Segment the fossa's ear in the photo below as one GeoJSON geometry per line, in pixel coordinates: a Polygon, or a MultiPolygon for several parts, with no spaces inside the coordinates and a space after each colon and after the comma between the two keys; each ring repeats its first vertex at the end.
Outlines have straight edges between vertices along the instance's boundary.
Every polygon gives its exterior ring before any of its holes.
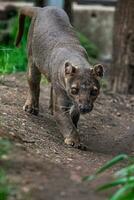
{"type": "Polygon", "coordinates": [[[65,64],[65,76],[69,76],[67,75],[72,76],[76,73],[77,69],[76,67],[71,64],[71,63],[67,61],[65,64]]]}
{"type": "Polygon", "coordinates": [[[104,73],[104,70],[102,65],[101,64],[97,64],[91,69],[91,73],[98,79],[102,78],[104,73]]]}

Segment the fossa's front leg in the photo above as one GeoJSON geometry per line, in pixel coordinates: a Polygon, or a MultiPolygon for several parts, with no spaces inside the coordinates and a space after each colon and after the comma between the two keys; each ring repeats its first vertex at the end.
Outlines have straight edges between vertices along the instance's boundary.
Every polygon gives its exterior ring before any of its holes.
{"type": "Polygon", "coordinates": [[[73,122],[70,112],[70,109],[68,105],[68,100],[64,93],[61,92],[60,94],[56,91],[55,93],[53,90],[53,113],[58,124],[60,129],[60,131],[62,134],[63,135],[65,144],[72,146],[78,147],[79,149],[80,145],[80,140],[78,132],[74,123],[73,122]]]}
{"type": "Polygon", "coordinates": [[[80,143],[80,140],[78,132],[74,124],[73,123],[70,115],[69,112],[68,112],[63,109],[60,110],[56,112],[55,111],[55,116],[56,120],[60,127],[60,131],[62,134],[63,135],[65,144],[73,146],[79,147],[80,143]]]}

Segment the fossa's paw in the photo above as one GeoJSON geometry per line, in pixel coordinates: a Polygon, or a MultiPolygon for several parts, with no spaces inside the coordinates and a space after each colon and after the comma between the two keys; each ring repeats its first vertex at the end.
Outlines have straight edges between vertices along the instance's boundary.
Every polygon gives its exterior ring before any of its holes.
{"type": "Polygon", "coordinates": [[[65,143],[68,147],[72,147],[82,150],[87,150],[86,145],[85,147],[82,143],[81,145],[80,141],[78,137],[77,140],[72,138],[65,138],[64,143],[65,141],[65,143]]]}
{"type": "Polygon", "coordinates": [[[23,107],[23,110],[29,113],[34,115],[38,115],[39,111],[39,108],[34,106],[35,105],[28,103],[30,104],[26,103],[25,104],[23,107]]]}

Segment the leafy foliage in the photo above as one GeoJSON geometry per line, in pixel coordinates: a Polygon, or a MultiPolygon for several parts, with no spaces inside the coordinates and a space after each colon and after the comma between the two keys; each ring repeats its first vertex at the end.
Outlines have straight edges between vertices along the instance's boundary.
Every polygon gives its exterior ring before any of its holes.
{"type": "Polygon", "coordinates": [[[5,171],[2,169],[0,169],[0,200],[7,200],[11,189],[8,183],[8,181],[5,171]]]}
{"type": "Polygon", "coordinates": [[[84,180],[86,180],[90,181],[97,178],[98,175],[104,172],[108,169],[112,167],[116,164],[124,160],[128,160],[129,161],[129,165],[127,167],[123,167],[123,168],[114,173],[114,178],[115,180],[111,182],[109,182],[103,185],[96,189],[99,191],[110,189],[114,187],[118,186],[118,187],[115,193],[108,199],[111,200],[133,200],[134,198],[134,158],[130,157],[125,154],[122,154],[117,156],[102,166],[95,174],[90,176],[84,177],[84,180]]]}
{"type": "Polygon", "coordinates": [[[26,46],[27,34],[29,25],[29,21],[27,18],[25,25],[25,30],[21,43],[20,47],[18,48],[15,47],[14,44],[17,32],[18,24],[18,20],[17,18],[13,18],[10,23],[11,34],[10,35],[10,45],[7,46],[7,45],[3,43],[4,44],[0,46],[0,73],[4,74],[7,73],[14,73],[18,71],[25,71],[26,69],[27,61],[26,50],[26,46]]]}
{"type": "Polygon", "coordinates": [[[77,36],[81,44],[86,50],[90,58],[95,59],[97,59],[99,55],[99,51],[97,47],[96,47],[94,43],[93,43],[83,34],[79,32],[77,32],[77,36]]]}
{"type": "Polygon", "coordinates": [[[9,141],[4,139],[0,139],[0,158],[4,155],[8,154],[9,151],[11,147],[11,145],[9,141]]]}

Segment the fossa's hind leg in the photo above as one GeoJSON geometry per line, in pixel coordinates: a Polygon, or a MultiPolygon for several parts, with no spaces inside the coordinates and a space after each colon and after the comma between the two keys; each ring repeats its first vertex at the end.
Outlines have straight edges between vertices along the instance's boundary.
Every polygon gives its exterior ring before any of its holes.
{"type": "Polygon", "coordinates": [[[25,105],[23,106],[23,110],[24,110],[29,113],[36,115],[38,114],[39,110],[39,102],[40,86],[41,74],[38,69],[35,65],[35,64],[29,62],[28,66],[29,68],[28,67],[27,78],[29,87],[28,92],[27,99],[25,105]]]}

